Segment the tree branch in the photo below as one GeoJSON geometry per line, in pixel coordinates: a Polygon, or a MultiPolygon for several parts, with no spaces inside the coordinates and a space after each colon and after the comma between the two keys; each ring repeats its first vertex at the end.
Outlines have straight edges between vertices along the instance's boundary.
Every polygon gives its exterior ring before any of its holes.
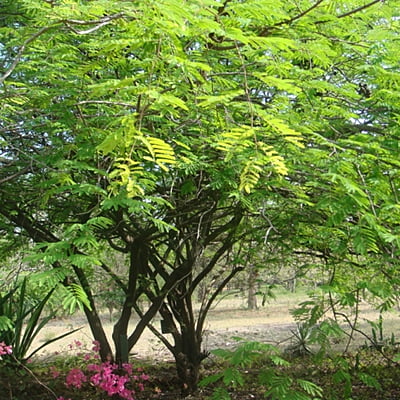
{"type": "Polygon", "coordinates": [[[35,40],[44,33],[51,29],[54,26],[47,26],[49,27],[44,27],[27,39],[25,41],[18,51],[18,52],[11,65],[5,73],[0,78],[0,84],[3,84],[5,80],[9,77],[16,67],[20,61],[25,50],[28,45],[35,40]]]}
{"type": "Polygon", "coordinates": [[[99,25],[106,22],[110,22],[113,20],[121,18],[126,15],[122,12],[108,16],[106,16],[97,20],[93,20],[87,21],[83,20],[67,19],[61,20],[60,23],[62,23],[74,25],[99,25]]]}
{"type": "Polygon", "coordinates": [[[10,76],[18,64],[21,60],[22,56],[26,49],[29,44],[34,41],[43,34],[53,28],[59,25],[64,24],[72,31],[77,34],[87,34],[91,33],[112,22],[113,20],[121,18],[125,15],[121,12],[116,14],[108,16],[102,18],[97,20],[87,21],[81,20],[65,19],[57,22],[52,25],[44,27],[24,41],[12,63],[5,73],[0,77],[0,84],[3,84],[6,79],[10,76]],[[79,31],[71,27],[71,25],[97,25],[92,28],[84,31],[79,31]]]}
{"type": "Polygon", "coordinates": [[[31,169],[30,167],[25,167],[24,169],[4,178],[0,179],[0,185],[12,180],[17,177],[24,174],[25,173],[31,169]]]}
{"type": "MultiPolygon", "coordinates": [[[[319,0],[307,9],[292,17],[281,21],[268,27],[264,27],[258,35],[260,37],[264,37],[270,34],[273,29],[281,26],[290,24],[299,19],[303,17],[312,11],[320,5],[324,0],[319,0]]],[[[351,10],[335,17],[339,19],[344,18],[368,8],[383,0],[374,0],[369,3],[351,10]]],[[[238,46],[241,47],[245,45],[242,43],[235,43],[237,44],[228,45],[224,46],[216,44],[209,44],[208,47],[213,50],[222,51],[226,51],[236,49],[238,46]]],[[[315,24],[321,24],[327,22],[323,20],[315,21],[315,24]]],[[[216,43],[221,43],[225,40],[221,39],[216,43]]]]}
{"type": "Polygon", "coordinates": [[[241,266],[239,266],[234,268],[226,278],[219,284],[217,288],[205,304],[202,304],[201,308],[199,312],[199,315],[196,328],[196,332],[200,335],[203,330],[205,320],[211,307],[214,302],[216,298],[233,278],[235,275],[245,268],[241,266]]]}
{"type": "MultiPolygon", "coordinates": [[[[295,21],[301,18],[319,6],[324,0],[319,0],[307,9],[292,17],[276,23],[276,24],[266,27],[262,28],[261,32],[257,35],[260,37],[264,37],[270,34],[272,29],[276,28],[280,26],[290,24],[295,21]]],[[[236,49],[243,46],[245,44],[236,42],[235,44],[224,46],[212,45],[208,45],[211,49],[220,51],[236,49]]],[[[219,43],[223,41],[224,40],[220,41],[216,43],[219,43]]]]}
{"type": "MultiPolygon", "coordinates": [[[[71,20],[66,21],[65,24],[70,30],[76,34],[81,35],[89,34],[94,32],[102,27],[107,25],[111,23],[114,18],[113,19],[109,18],[108,20],[103,20],[105,21],[98,22],[98,24],[91,28],[86,30],[78,30],[74,29],[71,25],[71,20]]],[[[74,23],[78,22],[79,24],[86,21],[74,21],[73,19],[74,23]]]]}
{"type": "Polygon", "coordinates": [[[379,3],[383,1],[381,0],[373,0],[373,1],[364,5],[349,11],[345,13],[338,16],[336,17],[339,18],[344,18],[353,14],[357,13],[374,5],[377,3],[379,3]]]}
{"type": "Polygon", "coordinates": [[[269,27],[264,28],[259,35],[260,36],[265,36],[270,33],[270,30],[277,27],[284,25],[290,24],[295,21],[301,18],[319,6],[324,0],[318,0],[318,1],[307,9],[303,11],[291,18],[284,20],[273,25],[269,27]]]}
{"type": "Polygon", "coordinates": [[[101,100],[87,100],[83,101],[80,101],[76,103],[75,102],[75,106],[90,104],[96,104],[115,105],[125,107],[134,108],[137,106],[135,105],[130,103],[120,102],[111,101],[101,100]]]}

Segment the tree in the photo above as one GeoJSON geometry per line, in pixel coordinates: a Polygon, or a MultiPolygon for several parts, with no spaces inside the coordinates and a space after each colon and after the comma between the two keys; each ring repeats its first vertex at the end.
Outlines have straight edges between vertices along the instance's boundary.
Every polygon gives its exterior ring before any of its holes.
{"type": "Polygon", "coordinates": [[[101,344],[101,356],[123,362],[148,324],[174,354],[179,375],[188,391],[196,389],[201,359],[205,356],[201,343],[203,325],[210,305],[222,288],[243,268],[239,263],[226,266],[225,261],[235,243],[242,243],[256,229],[269,233],[268,238],[292,249],[335,260],[354,262],[346,248],[366,257],[371,247],[395,262],[397,249],[397,217],[387,211],[378,217],[376,203],[383,210],[395,209],[398,177],[395,86],[398,79],[395,62],[398,19],[395,14],[397,1],[329,3],[324,2],[216,1],[153,0],[149,2],[95,1],[78,3],[27,0],[2,4],[2,88],[1,127],[2,142],[0,191],[2,226],[14,235],[24,235],[38,245],[35,257],[50,266],[44,278],[65,285],[72,295],[80,297],[94,336],[101,344]],[[124,303],[114,329],[115,357],[98,317],[91,279],[96,268],[109,276],[124,291],[124,303]],[[101,255],[104,249],[127,255],[128,276],[119,276],[101,255]],[[218,279],[196,317],[193,305],[194,290],[208,277],[218,279]],[[150,322],[158,312],[163,317],[164,331],[172,334],[171,344],[150,322]],[[127,332],[132,309],[143,314],[133,332],[127,332]],[[144,295],[150,300],[150,307],[142,313],[137,302],[144,295]],[[386,174],[376,161],[392,168],[386,174]]]}

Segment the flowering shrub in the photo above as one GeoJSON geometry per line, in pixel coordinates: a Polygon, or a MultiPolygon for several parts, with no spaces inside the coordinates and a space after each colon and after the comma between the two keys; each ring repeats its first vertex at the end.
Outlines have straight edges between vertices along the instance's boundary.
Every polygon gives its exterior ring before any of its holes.
{"type": "MultiPolygon", "coordinates": [[[[121,368],[116,364],[109,362],[98,363],[98,354],[82,354],[84,361],[93,361],[85,366],[83,369],[79,368],[72,368],[68,373],[65,380],[66,387],[70,387],[80,389],[86,384],[92,385],[109,396],[118,395],[121,399],[134,400],[136,391],[143,391],[145,382],[150,378],[139,368],[135,370],[131,364],[123,364],[121,368]]],[[[53,367],[49,369],[53,377],[59,377],[58,371],[53,367]]],[[[93,342],[94,346],[91,351],[99,352],[99,342],[93,342]]],[[[81,348],[81,343],[75,342],[75,346],[81,348]]],[[[68,400],[61,397],[57,400],[68,400]]]]}
{"type": "Polygon", "coordinates": [[[13,354],[12,353],[12,346],[10,345],[6,345],[5,342],[0,342],[0,356],[7,355],[13,354]]]}
{"type": "Polygon", "coordinates": [[[66,385],[70,387],[81,388],[83,383],[87,381],[87,379],[85,375],[80,368],[74,368],[69,371],[67,376],[66,379],[66,385]]]}
{"type": "Polygon", "coordinates": [[[60,375],[60,373],[55,366],[50,366],[50,372],[53,378],[54,379],[58,378],[60,375]]]}

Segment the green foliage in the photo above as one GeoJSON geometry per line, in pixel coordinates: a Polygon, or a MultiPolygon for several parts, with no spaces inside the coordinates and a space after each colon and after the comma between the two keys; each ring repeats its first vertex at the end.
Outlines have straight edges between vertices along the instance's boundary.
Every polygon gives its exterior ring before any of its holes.
{"type": "Polygon", "coordinates": [[[352,394],[354,390],[353,384],[357,381],[361,382],[367,386],[376,389],[378,393],[382,390],[382,386],[377,378],[373,376],[370,372],[356,368],[352,364],[349,360],[344,357],[339,356],[334,359],[336,371],[332,374],[333,383],[341,386],[345,398],[351,398],[352,394]]]}
{"type": "Polygon", "coordinates": [[[47,340],[41,345],[32,350],[31,348],[34,340],[40,332],[55,315],[55,313],[42,317],[43,310],[52,295],[54,290],[50,290],[41,300],[32,303],[27,295],[27,279],[24,279],[21,283],[10,290],[4,296],[0,296],[0,314],[1,318],[0,333],[0,341],[4,342],[12,346],[13,352],[13,356],[12,360],[17,360],[17,362],[24,362],[46,346],[77,331],[73,330],[54,338],[47,340]]]}
{"type": "MultiPolygon", "coordinates": [[[[54,311],[54,314],[59,314],[60,310],[60,306],[66,311],[72,315],[78,307],[81,311],[85,307],[92,309],[87,295],[82,286],[72,282],[65,284],[71,278],[72,272],[68,267],[58,267],[52,269],[34,273],[29,279],[31,286],[30,290],[33,291],[35,287],[38,292],[33,297],[40,298],[46,295],[46,291],[51,289],[54,293],[47,301],[46,306],[54,311]]],[[[69,259],[77,265],[81,267],[91,266],[90,261],[91,258],[85,255],[74,255],[69,259]]],[[[46,252],[51,254],[53,246],[46,246],[46,252]]],[[[33,260],[37,259],[37,255],[33,255],[27,258],[27,260],[33,260]]]]}
{"type": "Polygon", "coordinates": [[[67,294],[63,297],[63,302],[62,304],[64,308],[68,310],[70,314],[74,313],[78,306],[82,311],[84,306],[90,310],[91,306],[89,301],[85,292],[80,285],[72,283],[65,287],[67,294]]]}
{"type": "Polygon", "coordinates": [[[218,357],[222,358],[227,365],[222,372],[212,375],[206,377],[201,380],[200,385],[205,386],[219,382],[223,383],[223,387],[218,387],[213,391],[212,399],[219,400],[231,399],[228,389],[233,389],[243,386],[246,380],[246,374],[243,368],[257,368],[258,381],[262,388],[266,389],[264,394],[266,398],[270,398],[276,400],[286,399],[307,400],[313,400],[322,398],[322,389],[317,385],[309,381],[290,377],[285,370],[291,364],[279,355],[279,349],[274,346],[268,344],[257,342],[244,342],[239,338],[234,338],[239,342],[237,347],[233,350],[219,349],[211,352],[218,357]]]}
{"type": "Polygon", "coordinates": [[[294,380],[288,376],[277,376],[271,369],[266,373],[261,375],[260,383],[270,387],[265,395],[274,400],[284,399],[291,400],[310,400],[321,399],[323,394],[322,388],[309,381],[298,379],[294,380]]]}

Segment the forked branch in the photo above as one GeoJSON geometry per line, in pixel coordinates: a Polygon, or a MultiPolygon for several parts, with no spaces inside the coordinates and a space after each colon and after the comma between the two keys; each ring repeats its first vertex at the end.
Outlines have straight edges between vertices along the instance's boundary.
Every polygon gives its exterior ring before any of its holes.
{"type": "Polygon", "coordinates": [[[95,31],[117,19],[123,18],[124,14],[123,12],[104,17],[100,19],[87,21],[84,20],[66,19],[61,20],[51,25],[42,28],[24,41],[22,45],[19,49],[13,61],[10,66],[2,76],[0,76],[0,84],[3,84],[6,79],[10,76],[17,66],[21,60],[24,53],[28,45],[45,33],[50,30],[61,25],[65,25],[70,30],[76,34],[84,35],[85,34],[89,34],[95,31]],[[80,31],[73,28],[73,25],[95,25],[91,28],[86,30],[80,31]]]}

